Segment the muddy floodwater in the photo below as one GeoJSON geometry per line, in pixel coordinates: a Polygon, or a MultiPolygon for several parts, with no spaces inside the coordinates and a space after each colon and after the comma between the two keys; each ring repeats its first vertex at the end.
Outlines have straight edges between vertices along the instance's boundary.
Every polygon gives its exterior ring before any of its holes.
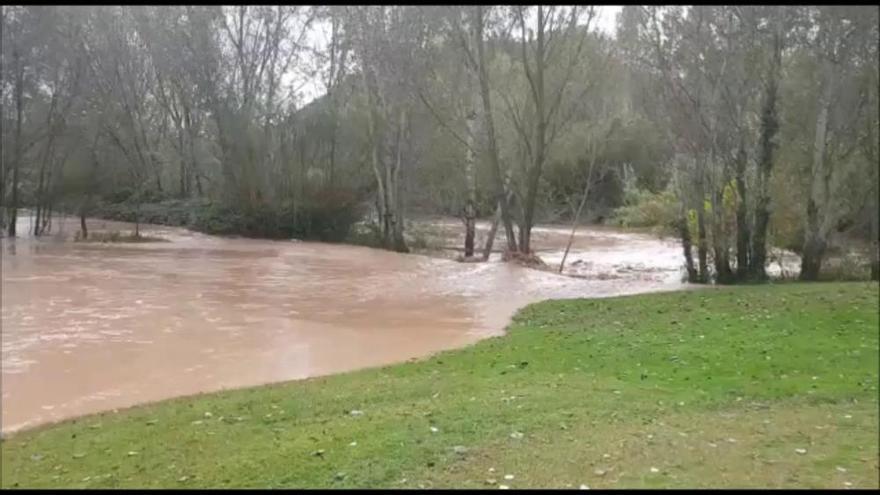
{"type": "MultiPolygon", "coordinates": [[[[7,432],[65,418],[183,395],[296,379],[398,362],[461,346],[501,333],[515,311],[526,304],[550,298],[598,297],[682,288],[680,248],[674,241],[608,229],[581,229],[566,263],[574,277],[497,262],[464,264],[438,257],[399,254],[370,248],[306,242],[221,238],[160,226],[141,227],[144,234],[166,238],[169,242],[130,244],[79,243],[69,239],[78,226],[76,219],[54,220],[56,235],[35,239],[25,235],[31,219],[24,214],[19,221],[20,238],[0,240],[2,251],[2,431],[7,432]]],[[[558,264],[568,233],[567,228],[536,228],[535,243],[544,259],[558,264]]],[[[131,229],[130,225],[92,219],[89,231],[131,229]]],[[[438,228],[450,230],[453,244],[461,224],[438,222],[438,228]]]]}

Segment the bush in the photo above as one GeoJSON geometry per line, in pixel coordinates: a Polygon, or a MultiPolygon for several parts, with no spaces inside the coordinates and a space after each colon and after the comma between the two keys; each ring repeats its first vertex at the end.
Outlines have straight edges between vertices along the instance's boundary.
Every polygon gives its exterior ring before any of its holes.
{"type": "Polygon", "coordinates": [[[312,204],[307,206],[282,205],[276,208],[266,206],[256,207],[245,210],[223,205],[214,205],[202,209],[196,214],[190,227],[201,232],[218,235],[239,235],[249,237],[280,239],[298,238],[303,239],[312,239],[329,242],[340,242],[346,239],[352,226],[359,218],[359,209],[354,204],[330,205],[312,204]]]}
{"type": "Polygon", "coordinates": [[[668,191],[653,193],[640,189],[626,191],[625,206],[617,208],[612,215],[612,223],[625,227],[657,227],[663,229],[670,229],[676,218],[677,206],[677,200],[674,194],[668,191]]]}
{"type": "Polygon", "coordinates": [[[143,203],[139,205],[131,202],[113,203],[101,203],[95,206],[92,214],[102,218],[133,223],[137,222],[173,226],[191,226],[194,214],[209,204],[198,200],[168,200],[157,203],[143,203]]]}

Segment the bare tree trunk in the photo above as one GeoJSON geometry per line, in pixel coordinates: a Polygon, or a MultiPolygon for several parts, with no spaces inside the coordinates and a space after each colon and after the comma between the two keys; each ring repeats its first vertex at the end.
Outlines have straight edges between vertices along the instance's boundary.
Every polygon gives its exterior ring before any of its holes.
{"type": "Polygon", "coordinates": [[[700,279],[694,265],[692,250],[692,246],[690,230],[688,224],[687,218],[683,216],[678,221],[679,233],[682,243],[683,252],[685,257],[685,264],[688,277],[688,282],[693,283],[699,283],[700,279]]]}
{"type": "Polygon", "coordinates": [[[498,226],[501,219],[501,206],[499,202],[496,210],[485,244],[483,252],[483,260],[488,261],[490,255],[492,250],[497,231],[498,226]]]}
{"type": "Polygon", "coordinates": [[[565,262],[575,235],[581,213],[586,203],[592,180],[592,174],[595,162],[595,147],[593,147],[594,152],[591,158],[587,180],[582,198],[574,217],[571,232],[566,247],[562,260],[561,260],[558,272],[561,274],[563,271],[565,262]]]}
{"type": "Polygon", "coordinates": [[[700,283],[706,283],[709,279],[708,270],[707,238],[705,224],[705,210],[704,177],[703,162],[698,160],[697,164],[698,170],[698,190],[696,206],[697,228],[698,229],[697,236],[698,242],[697,246],[698,254],[698,266],[699,270],[698,277],[700,283]]]}
{"type": "Polygon", "coordinates": [[[735,178],[737,190],[736,229],[736,277],[741,280],[745,278],[749,270],[750,250],[751,235],[747,215],[747,195],[745,177],[746,159],[745,150],[741,147],[738,154],[736,162],[735,178]]]}
{"type": "Polygon", "coordinates": [[[9,221],[7,233],[9,237],[16,237],[17,212],[19,197],[19,175],[20,163],[22,159],[22,144],[23,94],[23,83],[24,71],[17,46],[13,50],[13,58],[16,69],[15,84],[14,90],[16,105],[16,121],[14,134],[15,138],[13,156],[11,203],[9,207],[9,221]]]}
{"type": "MultiPolygon", "coordinates": [[[[535,55],[536,59],[532,94],[535,106],[535,136],[534,157],[532,168],[528,174],[526,195],[523,211],[523,223],[520,227],[520,241],[519,250],[524,254],[530,254],[530,236],[533,223],[540,177],[545,158],[545,150],[547,130],[547,116],[545,106],[544,75],[545,54],[544,35],[544,13],[542,5],[538,5],[537,10],[536,50],[535,55]]],[[[529,66],[524,49],[522,62],[527,72],[529,71],[529,66]]]]}
{"type": "Polygon", "coordinates": [[[571,247],[582,210],[586,202],[589,186],[589,182],[585,189],[582,198],[573,220],[570,235],[565,248],[564,254],[559,266],[558,273],[562,273],[564,269],[564,265],[571,247]]]}
{"type": "Polygon", "coordinates": [[[81,239],[88,239],[88,231],[86,221],[87,207],[89,200],[87,196],[81,204],[79,214],[80,212],[81,239]]]}
{"type": "Polygon", "coordinates": [[[35,220],[33,227],[33,236],[39,236],[40,228],[42,208],[43,204],[44,192],[45,164],[40,168],[37,191],[36,197],[35,220]]]}
{"type": "Polygon", "coordinates": [[[517,251],[517,244],[510,215],[509,205],[502,175],[499,155],[496,138],[489,86],[488,63],[485,54],[485,49],[483,37],[484,22],[483,15],[483,6],[475,6],[476,12],[474,35],[477,51],[477,62],[479,75],[480,91],[487,134],[492,177],[495,188],[495,196],[500,205],[501,217],[507,240],[507,249],[512,252],[517,251]]]}
{"type": "Polygon", "coordinates": [[[393,197],[389,197],[389,207],[393,210],[392,225],[393,247],[395,251],[402,252],[409,252],[403,233],[404,229],[403,202],[401,187],[400,174],[402,167],[402,152],[406,138],[407,120],[407,112],[405,107],[401,107],[399,111],[398,128],[398,137],[396,145],[396,156],[395,163],[390,176],[391,180],[388,189],[393,191],[393,197]]]}
{"type": "Polygon", "coordinates": [[[185,198],[188,196],[189,188],[189,181],[190,173],[187,169],[187,154],[184,147],[184,130],[180,128],[180,122],[178,119],[177,124],[178,128],[177,131],[178,149],[180,154],[179,159],[180,160],[179,167],[179,194],[181,198],[185,198]]]}
{"type": "Polygon", "coordinates": [[[699,280],[701,283],[705,283],[709,280],[708,273],[708,266],[707,243],[705,229],[705,218],[704,205],[701,203],[697,208],[698,238],[698,256],[699,280]]]}
{"type": "Polygon", "coordinates": [[[474,153],[473,149],[474,137],[476,130],[476,113],[472,107],[468,112],[467,118],[467,132],[466,139],[467,141],[465,163],[465,177],[468,194],[465,210],[465,231],[464,254],[466,258],[474,256],[474,245],[476,214],[476,183],[474,165],[474,153]]]}
{"type": "MultiPolygon", "coordinates": [[[[371,163],[377,186],[377,212],[381,228],[383,240],[383,245],[387,247],[388,243],[388,231],[387,218],[385,208],[386,203],[385,184],[380,168],[383,166],[380,162],[379,149],[380,145],[375,112],[375,108],[370,108],[367,113],[368,115],[368,131],[371,141],[371,163]]],[[[370,91],[368,87],[367,91],[370,91]]]]}

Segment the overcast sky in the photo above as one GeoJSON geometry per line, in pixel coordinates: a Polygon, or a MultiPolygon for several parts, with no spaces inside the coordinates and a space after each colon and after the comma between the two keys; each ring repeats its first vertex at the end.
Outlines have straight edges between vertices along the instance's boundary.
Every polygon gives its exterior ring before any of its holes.
{"type": "MultiPolygon", "coordinates": [[[[300,106],[304,105],[316,98],[324,93],[323,85],[318,76],[310,77],[304,74],[293,76],[302,86],[300,90],[300,106]]],[[[598,16],[595,24],[598,29],[611,36],[615,35],[616,23],[616,18],[623,6],[595,6],[598,12],[598,16]]],[[[329,26],[325,22],[314,26],[307,38],[309,44],[313,46],[326,46],[329,42],[330,37],[329,26]]]]}

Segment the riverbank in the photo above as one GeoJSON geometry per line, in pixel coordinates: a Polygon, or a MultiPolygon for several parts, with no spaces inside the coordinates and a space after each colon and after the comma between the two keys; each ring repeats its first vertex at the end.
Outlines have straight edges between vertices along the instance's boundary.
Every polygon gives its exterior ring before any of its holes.
{"type": "Polygon", "coordinates": [[[16,434],[2,443],[3,487],[489,487],[741,487],[878,487],[878,285],[848,282],[844,284],[790,284],[644,295],[595,300],[550,301],[529,306],[518,314],[506,335],[417,362],[269,386],[171,400],[107,414],[100,414],[16,434]]]}

